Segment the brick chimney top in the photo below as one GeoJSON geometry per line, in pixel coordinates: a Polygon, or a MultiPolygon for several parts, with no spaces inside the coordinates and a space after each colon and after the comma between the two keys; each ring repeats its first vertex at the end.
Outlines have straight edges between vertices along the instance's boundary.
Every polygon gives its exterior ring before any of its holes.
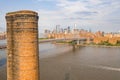
{"type": "Polygon", "coordinates": [[[20,15],[24,14],[31,15],[38,15],[38,13],[34,11],[28,10],[19,10],[21,11],[10,12],[5,15],[7,16],[20,15]]]}

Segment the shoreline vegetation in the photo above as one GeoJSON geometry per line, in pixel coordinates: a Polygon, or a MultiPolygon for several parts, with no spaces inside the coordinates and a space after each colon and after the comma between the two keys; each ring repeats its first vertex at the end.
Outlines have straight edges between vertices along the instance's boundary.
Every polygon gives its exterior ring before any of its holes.
{"type": "Polygon", "coordinates": [[[48,38],[39,38],[39,40],[46,40],[50,38],[48,38]]]}
{"type": "Polygon", "coordinates": [[[120,48],[120,42],[119,42],[116,44],[111,44],[106,41],[104,42],[102,42],[98,44],[93,43],[87,44],[83,44],[77,45],[77,44],[70,41],[57,41],[52,43],[56,44],[60,44],[63,45],[68,44],[66,45],[71,45],[79,47],[81,46],[84,47],[99,47],[112,48],[120,48]]]}

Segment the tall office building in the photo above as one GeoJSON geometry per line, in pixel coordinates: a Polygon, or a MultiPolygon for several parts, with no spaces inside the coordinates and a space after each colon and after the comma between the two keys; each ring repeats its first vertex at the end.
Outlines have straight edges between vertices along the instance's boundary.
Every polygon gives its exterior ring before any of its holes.
{"type": "Polygon", "coordinates": [[[70,26],[69,25],[67,29],[69,34],[71,31],[70,26]]]}
{"type": "Polygon", "coordinates": [[[7,80],[39,80],[39,58],[38,38],[38,14],[35,12],[27,10],[23,10],[21,11],[11,12],[6,14],[7,28],[7,80]]]}
{"type": "Polygon", "coordinates": [[[56,33],[60,33],[60,25],[56,25],[56,30],[55,31],[56,33]]]}

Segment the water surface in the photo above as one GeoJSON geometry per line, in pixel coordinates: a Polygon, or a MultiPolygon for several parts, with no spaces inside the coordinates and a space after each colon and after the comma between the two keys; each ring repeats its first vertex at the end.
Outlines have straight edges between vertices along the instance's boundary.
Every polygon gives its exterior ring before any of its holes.
{"type": "MultiPolygon", "coordinates": [[[[81,47],[75,50],[72,49],[72,46],[64,45],[57,45],[49,43],[41,43],[40,45],[40,49],[39,53],[40,57],[40,76],[41,80],[120,80],[120,48],[108,48],[90,47],[81,47]]],[[[0,50],[0,80],[6,80],[6,67],[5,69],[6,61],[6,51],[4,50],[0,50]]]]}

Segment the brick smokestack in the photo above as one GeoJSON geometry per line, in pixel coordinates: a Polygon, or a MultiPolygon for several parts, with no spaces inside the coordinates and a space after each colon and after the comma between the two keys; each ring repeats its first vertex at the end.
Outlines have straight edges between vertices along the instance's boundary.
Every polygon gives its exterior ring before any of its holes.
{"type": "Polygon", "coordinates": [[[39,56],[38,39],[38,14],[36,12],[27,10],[20,10],[22,11],[11,12],[6,14],[7,28],[7,80],[39,80],[39,56]]]}

